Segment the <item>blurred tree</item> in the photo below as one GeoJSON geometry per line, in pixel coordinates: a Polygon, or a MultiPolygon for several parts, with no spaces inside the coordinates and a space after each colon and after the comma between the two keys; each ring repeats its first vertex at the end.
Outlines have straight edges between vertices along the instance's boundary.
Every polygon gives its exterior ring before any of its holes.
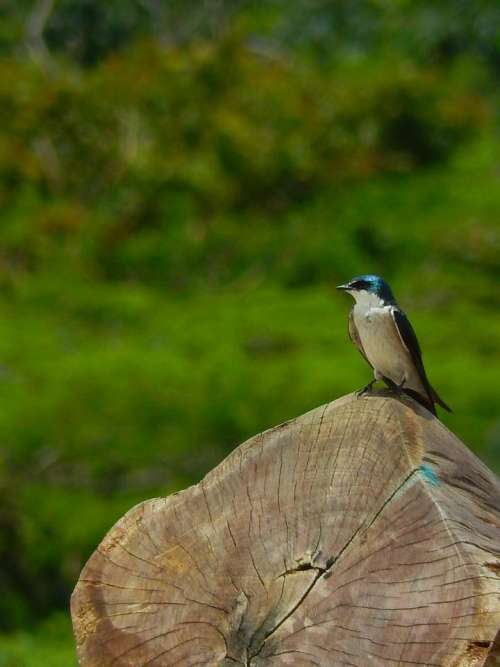
{"type": "Polygon", "coordinates": [[[108,0],[104,3],[97,0],[59,0],[57,9],[47,26],[46,37],[51,49],[65,53],[83,65],[92,65],[99,61],[109,52],[122,48],[134,38],[151,30],[150,18],[142,3],[134,0],[108,0]]]}
{"type": "Polygon", "coordinates": [[[449,61],[458,55],[470,54],[485,60],[498,75],[500,66],[500,4],[495,0],[444,0],[438,4],[430,0],[338,0],[334,3],[327,0],[204,0],[111,0],[105,3],[95,0],[39,0],[34,3],[20,0],[1,9],[0,49],[11,50],[22,42],[30,53],[41,54],[47,47],[51,52],[63,54],[84,65],[93,65],[111,52],[125,47],[137,38],[151,36],[164,45],[173,45],[200,38],[218,39],[230,29],[236,20],[249,26],[252,40],[264,39],[277,46],[308,51],[322,61],[332,58],[352,57],[386,49],[388,43],[410,57],[430,61],[449,61]]]}
{"type": "Polygon", "coordinates": [[[209,275],[212,285],[243,274],[277,251],[260,232],[252,245],[232,243],[242,232],[241,215],[252,221],[254,231],[262,228],[261,216],[272,213],[276,224],[291,209],[326,188],[340,188],[382,173],[406,173],[447,159],[457,147],[488,122],[488,102],[468,84],[469,74],[461,68],[418,68],[404,58],[363,61],[319,70],[312,64],[292,69],[285,58],[265,58],[250,51],[241,37],[168,50],[150,46],[137,47],[127,56],[116,56],[79,78],[46,76],[37,68],[24,66],[21,77],[13,76],[10,62],[3,67],[0,85],[1,117],[4,129],[0,159],[0,188],[8,216],[3,237],[5,254],[30,271],[69,260],[73,271],[78,257],[82,269],[120,279],[131,277],[176,288],[191,286],[198,275],[209,275]]]}

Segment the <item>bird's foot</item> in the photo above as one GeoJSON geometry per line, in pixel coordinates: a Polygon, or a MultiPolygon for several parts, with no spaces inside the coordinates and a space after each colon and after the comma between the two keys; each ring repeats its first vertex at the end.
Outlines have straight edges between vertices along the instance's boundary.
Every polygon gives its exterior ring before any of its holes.
{"type": "Polygon", "coordinates": [[[374,379],[365,386],[356,392],[357,399],[358,398],[359,398],[366,394],[371,393],[373,385],[376,381],[376,379],[374,379]]]}
{"type": "Polygon", "coordinates": [[[384,377],[383,380],[391,391],[396,395],[396,396],[401,397],[403,393],[403,388],[405,384],[406,380],[404,377],[400,384],[398,384],[391,380],[391,379],[384,377]]]}

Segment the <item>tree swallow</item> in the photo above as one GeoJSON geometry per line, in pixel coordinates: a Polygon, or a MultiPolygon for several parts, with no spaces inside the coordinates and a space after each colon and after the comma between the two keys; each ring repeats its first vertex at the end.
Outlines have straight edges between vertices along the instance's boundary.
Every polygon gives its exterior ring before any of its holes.
{"type": "Polygon", "coordinates": [[[424,368],[420,347],[415,333],[410,322],[398,305],[387,282],[377,275],[361,275],[336,288],[347,292],[353,296],[355,303],[350,312],[348,329],[351,340],[374,371],[374,379],[358,392],[358,396],[371,390],[372,386],[377,380],[382,380],[397,393],[405,392],[436,415],[435,402],[451,413],[451,410],[430,385],[424,368]]]}

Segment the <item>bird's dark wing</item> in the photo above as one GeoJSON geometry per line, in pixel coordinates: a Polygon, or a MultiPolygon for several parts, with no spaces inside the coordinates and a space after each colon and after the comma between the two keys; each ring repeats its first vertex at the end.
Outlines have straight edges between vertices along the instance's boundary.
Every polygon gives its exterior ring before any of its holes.
{"type": "Polygon", "coordinates": [[[367,357],[364,351],[358,332],[357,328],[354,322],[353,310],[351,309],[348,320],[348,330],[350,339],[357,348],[369,365],[372,366],[367,357]]]}
{"type": "Polygon", "coordinates": [[[396,306],[390,309],[397,331],[402,343],[409,353],[415,366],[421,381],[425,389],[429,401],[432,407],[436,401],[441,406],[451,413],[451,410],[432,387],[427,377],[423,363],[421,351],[415,332],[410,322],[404,313],[396,306]]]}

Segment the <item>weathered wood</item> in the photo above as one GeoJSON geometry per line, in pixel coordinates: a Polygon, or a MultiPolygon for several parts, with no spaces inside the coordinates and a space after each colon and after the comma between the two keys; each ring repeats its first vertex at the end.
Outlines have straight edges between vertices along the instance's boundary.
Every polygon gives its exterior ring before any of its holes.
{"type": "Polygon", "coordinates": [[[83,667],[236,666],[402,666],[412,665],[462,667],[500,664],[494,655],[500,623],[500,485],[496,477],[441,423],[412,400],[378,395],[357,399],[352,394],[259,435],[240,446],[197,485],[170,497],[146,501],[132,509],[114,526],[85,566],[72,597],[72,612],[80,662],[83,667]]]}

